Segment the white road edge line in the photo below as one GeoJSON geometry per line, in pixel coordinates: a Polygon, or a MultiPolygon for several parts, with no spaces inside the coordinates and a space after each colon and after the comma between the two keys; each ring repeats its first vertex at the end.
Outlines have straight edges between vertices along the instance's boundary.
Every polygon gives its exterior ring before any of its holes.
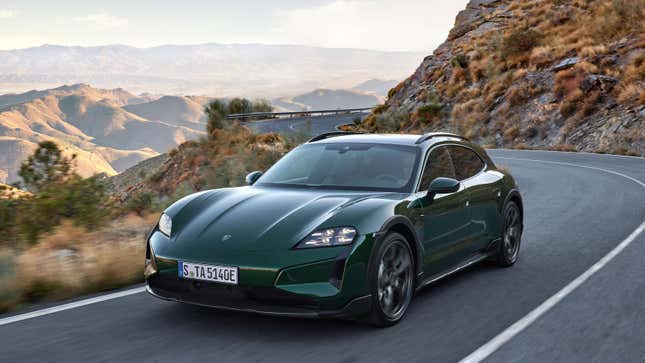
{"type": "MultiPolygon", "coordinates": [[[[645,220],[628,236],[613,249],[588,269],[556,293],[526,315],[486,343],[458,362],[462,363],[477,363],[483,361],[546,313],[565,298],[598,271],[604,267],[634,241],[645,229],[645,220]]],[[[641,186],[645,188],[645,183],[637,179],[621,173],[601,168],[569,163],[517,158],[499,157],[496,159],[522,160],[565,165],[593,169],[624,177],[637,183],[641,186]]]]}
{"type": "Polygon", "coordinates": [[[119,298],[143,292],[147,289],[144,286],[108,294],[95,297],[48,308],[12,316],[0,319],[0,326],[1,326],[25,320],[59,312],[105,301],[119,298]]]}
{"type": "Polygon", "coordinates": [[[589,169],[601,171],[607,173],[613,174],[630,180],[638,184],[643,187],[645,187],[645,183],[631,176],[618,172],[611,170],[590,166],[573,163],[561,162],[550,161],[533,159],[523,158],[501,157],[493,157],[493,159],[500,159],[522,161],[529,161],[541,163],[562,165],[571,166],[589,169]]]}
{"type": "Polygon", "coordinates": [[[520,149],[498,148],[485,149],[488,151],[519,151],[526,152],[549,153],[558,153],[583,155],[600,156],[605,157],[605,156],[621,158],[627,158],[645,160],[645,157],[640,156],[624,155],[613,154],[605,153],[606,154],[601,153],[597,153],[581,151],[564,151],[548,150],[526,149],[520,149]]]}

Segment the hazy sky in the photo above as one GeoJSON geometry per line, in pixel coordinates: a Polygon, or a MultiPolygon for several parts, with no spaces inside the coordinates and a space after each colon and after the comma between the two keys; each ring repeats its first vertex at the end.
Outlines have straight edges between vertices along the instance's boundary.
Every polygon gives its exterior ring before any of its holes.
{"type": "Polygon", "coordinates": [[[464,8],[467,0],[228,0],[157,0],[153,1],[135,0],[110,0],[100,1],[78,0],[0,0],[0,49],[18,49],[45,44],[86,45],[123,44],[144,47],[164,44],[241,43],[305,44],[315,46],[365,48],[387,50],[431,51],[445,39],[458,11],[464,8]]]}

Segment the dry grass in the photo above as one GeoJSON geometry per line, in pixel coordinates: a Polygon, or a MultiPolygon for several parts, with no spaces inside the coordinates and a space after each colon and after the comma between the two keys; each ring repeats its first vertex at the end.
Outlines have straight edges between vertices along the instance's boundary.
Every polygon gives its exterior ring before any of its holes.
{"type": "Polygon", "coordinates": [[[18,251],[13,258],[13,276],[9,279],[5,277],[11,284],[2,284],[0,294],[3,298],[0,309],[5,311],[29,303],[64,299],[84,294],[117,288],[142,281],[143,275],[143,264],[145,253],[145,237],[147,232],[156,221],[157,215],[142,217],[131,215],[115,220],[107,227],[95,232],[89,232],[66,221],[50,234],[44,237],[38,245],[27,249],[18,251]]]}
{"type": "MultiPolygon", "coordinates": [[[[616,103],[629,109],[635,105],[645,105],[645,21],[645,0],[515,0],[487,15],[491,23],[499,25],[488,32],[472,32],[467,36],[453,40],[449,54],[440,52],[435,56],[449,55],[445,64],[426,68],[418,81],[426,88],[432,87],[451,111],[451,117],[441,117],[432,121],[432,128],[445,127],[485,143],[517,145],[519,137],[527,143],[545,139],[548,143],[557,142],[546,138],[556,135],[554,128],[560,128],[564,136],[579,127],[596,112],[614,112],[616,103]],[[553,74],[551,68],[566,58],[578,58],[577,65],[553,74]],[[527,123],[527,119],[536,119],[544,117],[544,121],[527,123]],[[612,77],[616,80],[597,80],[603,76],[612,77]],[[564,117],[557,115],[557,109],[564,117]]],[[[415,106],[410,123],[404,123],[396,131],[417,129],[425,125],[415,106]]],[[[426,94],[417,94],[416,101],[422,103],[426,94]]],[[[408,81],[404,87],[414,89],[416,83],[408,81]]],[[[565,144],[557,147],[567,149],[574,148],[565,144]]]]}

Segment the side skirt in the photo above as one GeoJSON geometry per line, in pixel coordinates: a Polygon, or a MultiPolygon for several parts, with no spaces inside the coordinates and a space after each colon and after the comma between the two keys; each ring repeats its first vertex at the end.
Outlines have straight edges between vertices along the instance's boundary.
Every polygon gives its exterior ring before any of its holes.
{"type": "Polygon", "coordinates": [[[470,266],[480,262],[488,258],[490,254],[481,252],[472,256],[460,264],[446,271],[433,275],[421,278],[417,283],[416,292],[431,284],[446,277],[465,269],[470,266]]]}

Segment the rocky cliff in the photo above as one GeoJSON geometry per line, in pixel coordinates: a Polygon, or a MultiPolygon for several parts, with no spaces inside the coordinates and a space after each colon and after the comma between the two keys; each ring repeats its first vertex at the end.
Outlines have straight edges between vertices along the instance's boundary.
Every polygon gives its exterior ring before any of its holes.
{"type": "Polygon", "coordinates": [[[424,60],[413,74],[390,91],[387,101],[365,120],[362,128],[371,131],[420,131],[447,130],[461,133],[489,147],[537,148],[615,153],[645,156],[645,21],[645,0],[471,0],[465,9],[459,13],[446,41],[424,60]]]}

